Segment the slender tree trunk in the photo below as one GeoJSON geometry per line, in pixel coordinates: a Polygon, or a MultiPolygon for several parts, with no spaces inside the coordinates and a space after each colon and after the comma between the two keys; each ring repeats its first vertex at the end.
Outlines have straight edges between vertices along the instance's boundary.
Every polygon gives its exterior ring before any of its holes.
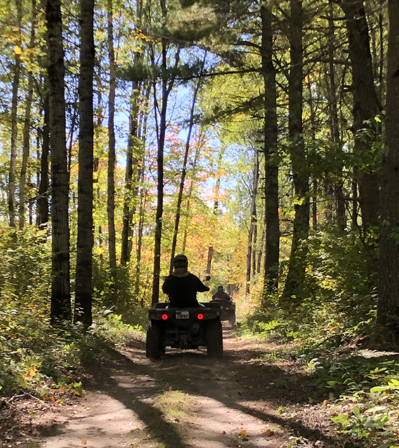
{"type": "MultiPolygon", "coordinates": [[[[182,246],[182,253],[184,253],[186,249],[187,240],[189,224],[190,219],[189,215],[190,211],[190,202],[193,190],[194,185],[193,181],[191,181],[187,197],[186,211],[185,214],[186,216],[184,228],[184,232],[182,246]]],[[[194,178],[196,170],[201,148],[201,138],[199,138],[193,163],[192,172],[194,178]]],[[[214,211],[217,210],[217,206],[214,205],[214,211]]]]}
{"type": "Polygon", "coordinates": [[[372,227],[377,227],[379,223],[379,191],[381,178],[377,171],[378,166],[373,154],[373,144],[379,137],[379,129],[375,118],[380,112],[380,107],[375,89],[373,77],[373,70],[370,50],[369,31],[364,7],[363,0],[342,0],[340,4],[344,12],[347,26],[349,45],[349,52],[352,68],[352,86],[355,141],[355,152],[362,161],[365,168],[357,169],[359,193],[359,201],[362,217],[363,229],[366,234],[372,227]],[[359,131],[367,128],[367,133],[359,131]]]}
{"type": "Polygon", "coordinates": [[[357,176],[356,173],[357,169],[354,166],[353,173],[353,178],[351,186],[352,186],[352,230],[354,230],[358,228],[358,214],[359,216],[358,209],[358,185],[356,181],[357,176]]]}
{"type": "Polygon", "coordinates": [[[258,227],[257,210],[255,207],[254,214],[255,223],[254,221],[253,241],[252,246],[253,246],[252,253],[252,274],[253,278],[256,274],[257,256],[257,247],[258,227]]]}
{"type": "Polygon", "coordinates": [[[255,259],[256,255],[254,248],[254,243],[253,243],[257,220],[256,215],[256,203],[258,186],[259,174],[259,156],[257,151],[255,151],[255,161],[254,165],[252,186],[251,195],[250,223],[248,238],[247,258],[246,273],[246,294],[250,294],[251,275],[252,259],[255,259]]]}
{"type": "MultiPolygon", "coordinates": [[[[162,227],[164,184],[164,149],[166,125],[167,99],[166,94],[166,80],[163,80],[162,105],[158,138],[157,170],[157,199],[156,222],[155,233],[154,256],[153,282],[152,301],[153,304],[158,302],[159,294],[160,273],[161,259],[161,249],[162,227]]],[[[166,51],[165,53],[165,63],[166,61],[166,51]]],[[[154,97],[157,96],[155,92],[154,97]]]]}
{"type": "Polygon", "coordinates": [[[291,8],[290,49],[289,101],[289,134],[291,146],[290,152],[291,156],[293,177],[296,199],[294,207],[295,213],[291,251],[287,277],[282,299],[286,307],[301,299],[301,289],[304,283],[307,252],[307,247],[306,243],[309,231],[309,179],[306,148],[303,139],[302,116],[302,105],[303,89],[302,85],[303,75],[303,50],[302,45],[303,21],[302,0],[290,0],[291,8]],[[295,301],[290,300],[293,296],[297,297],[295,301]]]}
{"type": "Polygon", "coordinates": [[[144,226],[144,219],[146,202],[147,192],[143,187],[140,192],[139,218],[138,222],[137,237],[136,267],[135,272],[135,278],[134,289],[136,299],[139,295],[140,289],[141,261],[142,251],[142,245],[144,226]]]}
{"type": "Polygon", "coordinates": [[[31,106],[33,94],[33,76],[32,72],[29,72],[28,77],[28,94],[27,98],[25,115],[23,135],[23,153],[22,158],[21,173],[19,183],[20,196],[19,209],[19,228],[23,230],[25,223],[25,204],[26,179],[28,163],[30,151],[30,138],[31,106]]]}
{"type": "MultiPolygon", "coordinates": [[[[332,141],[337,152],[341,151],[342,145],[340,138],[339,127],[336,88],[334,59],[335,37],[334,12],[333,7],[333,1],[329,0],[329,16],[328,14],[329,28],[328,32],[329,38],[329,71],[329,105],[330,109],[331,131],[332,141]]],[[[336,177],[342,180],[334,183],[334,193],[336,205],[336,222],[339,229],[344,230],[346,226],[345,205],[344,199],[342,175],[343,167],[342,162],[339,162],[336,177]]]]}
{"type": "MultiPolygon", "coordinates": [[[[181,212],[181,206],[182,202],[185,183],[187,165],[190,148],[191,137],[194,125],[194,115],[197,97],[201,82],[201,78],[200,77],[197,83],[194,88],[189,121],[188,131],[186,140],[184,156],[180,182],[177,202],[176,209],[174,229],[173,235],[171,252],[170,269],[170,275],[173,270],[173,260],[175,255],[177,243],[177,239],[179,228],[181,212]]],[[[202,63],[202,67],[204,67],[206,57],[206,53],[202,63]]]]}
{"type": "Polygon", "coordinates": [[[145,137],[145,132],[141,127],[146,127],[148,112],[146,108],[139,110],[139,97],[145,97],[148,103],[149,89],[147,89],[139,83],[135,84],[133,83],[132,87],[131,102],[131,108],[129,120],[129,139],[127,153],[125,180],[125,192],[123,212],[123,221],[121,251],[121,265],[125,266],[131,260],[133,232],[133,218],[136,212],[138,200],[140,179],[142,175],[144,159],[145,137]]]}
{"type": "Polygon", "coordinates": [[[384,91],[384,63],[385,59],[384,48],[384,40],[385,42],[384,33],[384,17],[383,10],[381,7],[379,14],[379,41],[380,45],[379,52],[379,65],[378,76],[379,88],[378,97],[380,102],[382,102],[383,95],[384,91]]]}
{"type": "MultiPolygon", "coordinates": [[[[162,39],[162,67],[164,75],[162,81],[162,94],[159,126],[157,125],[158,152],[157,157],[157,199],[156,220],[155,233],[154,256],[153,281],[152,298],[152,303],[157,303],[159,298],[160,282],[161,252],[162,228],[163,208],[164,186],[164,151],[167,120],[167,112],[168,98],[174,84],[175,79],[174,75],[169,81],[167,78],[167,47],[165,39],[162,39]]],[[[177,50],[175,56],[175,63],[174,67],[177,68],[179,60],[179,50],[177,50]]],[[[154,93],[155,107],[158,107],[156,87],[154,82],[154,93]]],[[[161,1],[164,19],[166,16],[166,8],[163,0],[161,1]]]]}
{"type": "Polygon", "coordinates": [[[38,191],[38,196],[37,205],[38,209],[37,218],[37,223],[38,227],[44,227],[48,222],[48,217],[49,213],[48,204],[49,176],[49,163],[48,159],[49,153],[49,137],[50,139],[49,130],[50,119],[49,102],[49,96],[47,93],[43,105],[44,113],[44,123],[42,133],[42,145],[40,161],[40,181],[38,191]]]}
{"type": "Polygon", "coordinates": [[[265,232],[263,229],[261,240],[260,249],[258,253],[257,260],[257,274],[260,274],[261,272],[261,268],[262,262],[263,252],[262,248],[264,247],[265,236],[265,232]]]}
{"type": "Polygon", "coordinates": [[[134,179],[133,172],[135,166],[137,165],[138,142],[138,87],[136,83],[132,83],[131,106],[129,121],[129,136],[126,161],[125,182],[125,190],[123,212],[123,223],[121,249],[121,265],[125,267],[130,260],[131,252],[129,249],[132,236],[133,203],[136,199],[134,196],[134,184],[137,184],[137,179],[134,179]],[[136,154],[136,161],[133,160],[136,154]]]}
{"type": "MultiPolygon", "coordinates": [[[[103,123],[103,112],[102,99],[104,87],[102,81],[100,64],[97,64],[98,71],[97,76],[97,108],[93,115],[95,115],[94,119],[96,124],[94,130],[94,145],[96,148],[96,144],[102,136],[101,134],[103,123]]],[[[96,213],[96,208],[101,208],[101,188],[99,178],[100,171],[99,168],[100,158],[98,154],[94,153],[93,167],[94,197],[94,213],[96,213]]],[[[103,248],[103,239],[102,222],[99,222],[97,231],[94,232],[98,234],[97,244],[99,248],[103,248]]],[[[101,272],[103,270],[104,258],[102,249],[99,256],[99,268],[101,272]]],[[[99,54],[95,56],[98,61],[102,58],[103,54],[99,54]]],[[[95,241],[93,245],[97,245],[95,241]]]]}
{"type": "Polygon", "coordinates": [[[318,182],[316,178],[313,178],[312,185],[312,195],[313,193],[312,202],[312,229],[316,231],[318,224],[318,210],[317,206],[318,196],[318,182]]]}
{"type": "MultiPolygon", "coordinates": [[[[313,100],[312,85],[312,81],[310,77],[307,84],[308,90],[309,100],[308,100],[310,112],[311,131],[311,135],[312,141],[316,141],[316,130],[315,109],[313,100]]],[[[317,202],[318,182],[316,177],[313,177],[312,182],[312,201],[311,205],[312,217],[312,227],[315,231],[317,228],[317,202]]]]}
{"type": "Polygon", "coordinates": [[[61,320],[69,320],[71,316],[70,287],[69,242],[68,199],[69,185],[68,180],[65,123],[64,74],[64,55],[62,35],[62,27],[61,4],[60,0],[48,0],[46,8],[46,18],[49,60],[48,73],[50,120],[51,171],[52,185],[52,205],[51,209],[52,229],[52,282],[51,305],[51,322],[54,324],[61,320]]]}
{"type": "Polygon", "coordinates": [[[78,225],[77,248],[76,279],[75,318],[87,327],[92,324],[92,274],[93,227],[93,148],[94,142],[93,115],[93,92],[94,60],[95,56],[93,32],[93,22],[94,0],[81,0],[80,25],[80,41],[81,45],[80,58],[79,101],[80,126],[79,141],[79,167],[78,190],[78,225]]]}
{"type": "Polygon", "coordinates": [[[379,287],[379,296],[377,314],[377,324],[389,328],[399,336],[398,318],[399,314],[399,243],[398,239],[399,217],[399,85],[399,0],[388,0],[389,21],[387,83],[386,119],[385,124],[386,133],[385,138],[382,184],[381,193],[381,215],[380,258],[379,287]]]}
{"type": "Polygon", "coordinates": [[[207,263],[206,272],[208,275],[211,274],[212,265],[213,255],[214,250],[212,246],[209,246],[208,249],[207,263]]]}
{"type": "Polygon", "coordinates": [[[217,171],[215,187],[215,193],[213,209],[213,214],[217,216],[219,211],[219,200],[220,196],[221,180],[221,171],[223,160],[224,155],[226,149],[224,145],[222,145],[218,153],[217,166],[217,171]]]}
{"type": "Polygon", "coordinates": [[[116,154],[115,129],[114,128],[116,81],[116,73],[113,34],[113,0],[108,0],[108,49],[110,68],[110,73],[108,105],[108,130],[109,138],[107,183],[108,187],[107,202],[108,230],[108,238],[109,266],[112,285],[112,300],[116,305],[117,287],[116,254],[115,208],[115,176],[116,154]]]}
{"type": "MultiPolygon", "coordinates": [[[[122,241],[121,242],[121,257],[120,264],[125,267],[131,258],[133,234],[133,218],[136,210],[137,204],[140,200],[139,195],[139,179],[141,175],[142,169],[139,162],[143,163],[145,146],[143,144],[139,120],[141,115],[148,116],[148,111],[143,107],[140,111],[139,104],[140,95],[145,97],[142,92],[147,90],[147,101],[149,97],[150,91],[142,82],[132,82],[132,90],[130,103],[129,130],[129,136],[126,160],[125,183],[123,214],[122,241]],[[136,169],[136,178],[134,178],[134,166],[136,169]]],[[[139,29],[142,29],[143,9],[143,0],[136,1],[136,24],[139,29]]],[[[142,53],[135,53],[135,62],[140,63],[142,59],[142,53]]]]}
{"type": "MultiPolygon", "coordinates": [[[[28,89],[25,114],[23,134],[23,153],[20,179],[19,184],[20,197],[19,208],[19,228],[23,230],[25,223],[25,201],[26,181],[27,169],[30,151],[30,136],[31,114],[31,109],[33,94],[33,74],[30,69],[28,72],[28,89]]],[[[36,9],[36,1],[32,0],[32,18],[30,42],[30,49],[33,49],[35,45],[36,9]]]]}
{"type": "MultiPolygon", "coordinates": [[[[138,297],[140,286],[141,262],[142,245],[144,226],[144,220],[146,205],[146,199],[148,195],[148,191],[142,186],[139,190],[139,213],[137,233],[137,248],[136,257],[135,280],[135,297],[138,297]]],[[[146,145],[146,139],[148,119],[147,107],[145,110],[142,110],[140,116],[141,116],[139,130],[140,128],[139,137],[142,142],[143,151],[141,163],[141,168],[139,176],[139,182],[144,179],[145,169],[145,153],[144,149],[146,145]]],[[[147,105],[148,103],[150,92],[150,88],[145,88],[146,92],[145,96],[147,105]]],[[[143,304],[143,300],[141,300],[141,304],[143,304]]]]}
{"type": "Polygon", "coordinates": [[[264,2],[261,7],[262,31],[262,70],[264,79],[265,95],[264,111],[265,115],[264,122],[264,144],[265,166],[265,226],[266,230],[265,251],[264,292],[264,297],[276,291],[278,284],[279,254],[280,236],[278,207],[279,209],[278,186],[277,130],[277,110],[276,73],[273,61],[272,7],[270,2],[264,2]]]}
{"type": "Polygon", "coordinates": [[[78,106],[78,102],[77,98],[76,98],[74,103],[69,134],[68,156],[68,169],[69,175],[71,171],[72,157],[72,153],[74,142],[74,138],[75,130],[77,126],[77,120],[79,112],[78,106]]]}
{"type": "MultiPolygon", "coordinates": [[[[8,203],[9,213],[9,223],[11,227],[15,227],[16,203],[15,193],[16,187],[16,171],[17,149],[18,127],[17,117],[18,101],[18,95],[20,79],[21,61],[21,54],[20,41],[16,46],[15,56],[14,73],[12,93],[11,118],[11,145],[10,160],[9,183],[8,203]]],[[[17,23],[16,25],[20,34],[22,25],[22,0],[16,0],[17,18],[17,23]]]]}

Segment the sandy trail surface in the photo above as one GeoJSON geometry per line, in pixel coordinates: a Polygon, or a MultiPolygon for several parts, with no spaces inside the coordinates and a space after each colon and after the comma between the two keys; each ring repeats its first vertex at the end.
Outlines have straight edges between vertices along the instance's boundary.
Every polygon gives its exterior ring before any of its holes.
{"type": "Polygon", "coordinates": [[[144,344],[138,343],[115,354],[111,362],[96,367],[84,398],[72,407],[69,415],[58,415],[40,446],[44,448],[74,448],[81,447],[106,448],[118,447],[169,448],[223,448],[227,446],[253,448],[267,447],[274,448],[281,447],[287,439],[287,434],[275,421],[279,419],[272,401],[263,401],[259,389],[267,391],[277,370],[273,367],[266,369],[261,377],[251,381],[249,376],[253,361],[253,351],[259,348],[252,343],[232,337],[230,325],[224,326],[224,355],[221,361],[208,360],[205,349],[192,351],[168,350],[161,361],[153,362],[145,357],[144,344]],[[164,404],[159,405],[160,398],[164,404]]]}
{"type": "Polygon", "coordinates": [[[305,380],[301,367],[294,362],[278,356],[277,347],[257,340],[235,337],[232,327],[224,322],[224,355],[220,361],[209,360],[204,349],[185,351],[168,349],[161,360],[154,362],[145,357],[145,340],[133,340],[130,345],[119,350],[107,350],[93,358],[98,360],[88,368],[83,386],[86,394],[81,398],[68,397],[44,401],[31,398],[15,400],[5,407],[11,419],[6,425],[7,435],[0,443],[0,448],[119,448],[222,448],[226,447],[251,448],[327,448],[336,446],[336,439],[331,432],[331,408],[322,404],[309,404],[309,398],[315,390],[313,384],[305,380]],[[13,421],[20,427],[19,433],[9,427],[13,421]]]}

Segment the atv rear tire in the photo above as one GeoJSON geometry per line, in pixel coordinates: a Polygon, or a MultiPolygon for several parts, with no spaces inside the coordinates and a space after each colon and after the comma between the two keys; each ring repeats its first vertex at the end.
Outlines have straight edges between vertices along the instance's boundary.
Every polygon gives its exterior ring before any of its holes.
{"type": "Polygon", "coordinates": [[[156,360],[160,359],[160,358],[164,351],[162,350],[161,343],[161,329],[159,324],[153,321],[147,330],[146,343],[146,357],[152,359],[156,360]]]}
{"type": "Polygon", "coordinates": [[[209,358],[216,359],[221,359],[223,352],[223,343],[222,324],[219,322],[209,322],[207,328],[206,334],[207,338],[207,353],[209,358]]]}

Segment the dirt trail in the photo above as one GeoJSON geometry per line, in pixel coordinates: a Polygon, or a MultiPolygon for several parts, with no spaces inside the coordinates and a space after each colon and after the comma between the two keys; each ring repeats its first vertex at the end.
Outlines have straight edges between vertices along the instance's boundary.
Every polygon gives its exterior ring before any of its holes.
{"type": "Polygon", "coordinates": [[[318,429],[311,429],[299,426],[293,428],[292,423],[279,415],[278,408],[301,396],[294,378],[291,388],[287,388],[289,374],[295,376],[292,365],[290,373],[276,362],[272,365],[260,360],[268,348],[255,342],[232,337],[230,326],[224,326],[224,355],[222,360],[215,362],[207,358],[205,349],[186,352],[170,349],[159,362],[152,362],[145,357],[144,342],[138,342],[121,353],[115,352],[112,360],[94,368],[91,381],[85,386],[86,396],[75,404],[60,406],[61,411],[54,406],[52,417],[47,412],[47,424],[42,427],[40,444],[27,446],[45,448],[115,448],[120,447],[139,448],[216,448],[235,447],[258,448],[277,448],[296,445],[292,440],[293,430],[301,432],[310,440],[308,447],[331,445],[319,441],[320,433],[318,429]],[[178,409],[177,413],[172,410],[175,404],[178,409]]]}

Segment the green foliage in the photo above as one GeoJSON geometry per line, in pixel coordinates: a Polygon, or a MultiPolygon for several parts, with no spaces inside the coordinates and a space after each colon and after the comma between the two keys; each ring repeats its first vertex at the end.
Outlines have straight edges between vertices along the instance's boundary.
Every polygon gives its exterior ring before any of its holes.
{"type": "MultiPolygon", "coordinates": [[[[308,353],[317,353],[317,347],[336,347],[352,340],[357,334],[372,335],[376,311],[377,297],[374,277],[370,272],[370,262],[362,242],[353,235],[336,231],[328,232],[320,230],[311,235],[308,242],[307,265],[302,293],[304,298],[300,300],[294,296],[285,313],[280,309],[278,294],[263,298],[261,308],[256,309],[243,325],[259,333],[263,333],[268,337],[273,336],[288,340],[300,342],[308,353]]],[[[283,287],[286,265],[281,262],[280,281],[280,295],[283,287]]]]}
{"type": "MultiPolygon", "coordinates": [[[[397,407],[399,403],[399,363],[396,356],[384,356],[383,351],[369,358],[356,354],[358,349],[372,341],[374,336],[377,298],[376,289],[376,277],[370,268],[372,261],[362,241],[353,234],[320,228],[311,235],[308,241],[307,265],[304,288],[305,296],[299,303],[294,300],[289,312],[281,312],[278,294],[264,297],[261,305],[252,312],[241,325],[238,331],[260,335],[265,338],[285,343],[289,341],[295,342],[289,349],[290,354],[303,369],[303,383],[309,386],[311,402],[327,401],[338,404],[343,403],[352,408],[351,404],[355,403],[354,411],[342,413],[332,420],[340,426],[341,436],[347,441],[361,440],[365,447],[390,447],[399,436],[399,429],[397,425],[397,407]]],[[[284,282],[284,262],[281,269],[280,290],[284,282]]]]}
{"type": "Polygon", "coordinates": [[[341,424],[343,434],[349,434],[359,439],[371,439],[372,434],[383,429],[390,419],[387,415],[378,413],[373,415],[361,414],[359,407],[354,407],[351,415],[343,414],[331,419],[333,422],[341,424]]]}
{"type": "Polygon", "coordinates": [[[84,332],[80,326],[70,325],[60,328],[51,327],[49,319],[49,295],[51,254],[46,232],[29,230],[22,232],[3,229],[0,241],[0,347],[0,394],[9,395],[23,390],[27,390],[38,396],[46,396],[50,387],[68,386],[70,393],[79,395],[83,393],[80,381],[84,363],[94,362],[101,353],[101,347],[126,345],[134,337],[140,337],[142,327],[136,323],[135,327],[123,324],[121,318],[113,313],[106,313],[99,299],[94,311],[94,324],[89,332],[84,332]]]}

